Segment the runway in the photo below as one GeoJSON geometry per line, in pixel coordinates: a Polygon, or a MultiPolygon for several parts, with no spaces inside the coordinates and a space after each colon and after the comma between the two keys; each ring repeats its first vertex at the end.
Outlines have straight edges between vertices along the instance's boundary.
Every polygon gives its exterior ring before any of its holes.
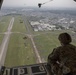
{"type": "Polygon", "coordinates": [[[6,33],[8,34],[5,34],[1,45],[0,48],[0,66],[4,66],[5,59],[7,51],[9,41],[11,33],[11,32],[13,25],[14,21],[14,17],[11,18],[13,19],[11,19],[8,27],[6,33]]]}

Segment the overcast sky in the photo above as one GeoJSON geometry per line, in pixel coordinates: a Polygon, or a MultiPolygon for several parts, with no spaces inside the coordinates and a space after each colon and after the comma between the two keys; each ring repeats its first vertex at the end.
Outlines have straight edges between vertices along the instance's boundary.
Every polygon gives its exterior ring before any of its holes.
{"type": "MultiPolygon", "coordinates": [[[[8,6],[13,7],[11,6],[15,7],[19,7],[22,6],[24,7],[29,6],[37,6],[39,2],[40,3],[44,3],[49,1],[51,0],[4,0],[2,7],[3,6],[8,6]]],[[[45,4],[44,6],[57,7],[67,7],[76,8],[76,2],[75,2],[72,0],[54,0],[50,2],[45,4]]]]}

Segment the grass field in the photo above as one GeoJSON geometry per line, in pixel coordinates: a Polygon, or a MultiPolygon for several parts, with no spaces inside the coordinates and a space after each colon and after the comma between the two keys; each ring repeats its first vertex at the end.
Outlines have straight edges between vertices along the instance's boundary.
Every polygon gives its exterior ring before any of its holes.
{"type": "Polygon", "coordinates": [[[33,49],[31,47],[29,38],[28,38],[25,40],[23,39],[24,35],[20,34],[12,34],[8,48],[6,59],[5,64],[5,66],[11,67],[12,66],[18,66],[23,65],[34,64],[35,62],[35,57],[33,51],[33,49]]]}
{"type": "Polygon", "coordinates": [[[35,42],[38,50],[39,50],[40,55],[42,59],[43,60],[47,60],[47,58],[48,54],[52,52],[53,48],[57,47],[59,45],[59,41],[57,39],[58,32],[57,34],[54,34],[54,32],[52,33],[48,33],[39,35],[34,37],[35,42]]]}
{"type": "Polygon", "coordinates": [[[34,32],[31,27],[29,22],[26,17],[24,17],[25,23],[23,21],[21,16],[15,16],[15,20],[14,25],[12,31],[13,32],[15,32],[11,34],[11,36],[9,44],[7,53],[5,62],[5,66],[11,67],[14,66],[27,65],[36,63],[36,60],[35,55],[33,51],[32,45],[30,39],[26,34],[28,32],[26,27],[25,24],[27,24],[29,28],[29,30],[30,30],[32,34],[36,45],[40,55],[43,61],[46,61],[48,56],[52,51],[54,48],[59,46],[60,44],[58,40],[58,35],[63,32],[68,32],[73,38],[73,44],[76,45],[76,37],[75,33],[71,33],[73,32],[69,30],[53,31],[49,31],[39,32],[41,31],[37,32],[34,32]],[[24,39],[23,39],[24,37],[28,37],[24,39]],[[16,33],[19,32],[21,33],[16,33]]]}
{"type": "Polygon", "coordinates": [[[32,64],[36,63],[35,54],[34,54],[32,46],[29,38],[28,38],[29,37],[24,34],[21,33],[25,33],[26,33],[26,29],[24,23],[20,23],[20,21],[21,19],[22,21],[21,16],[16,16],[15,19],[14,25],[12,31],[12,32],[16,32],[11,34],[11,36],[9,44],[7,53],[5,62],[5,66],[11,67],[14,66],[18,66],[32,64]],[[27,37],[26,39],[22,39],[25,37],[27,37]],[[18,32],[21,32],[19,33],[15,33],[18,32]]]}
{"type": "Polygon", "coordinates": [[[4,35],[5,34],[1,34],[5,32],[6,32],[11,19],[11,16],[2,16],[0,20],[0,34],[1,32],[0,37],[0,45],[1,45],[4,35]]]}
{"type": "Polygon", "coordinates": [[[60,46],[60,44],[58,40],[58,36],[60,33],[67,32],[72,36],[73,40],[72,44],[76,45],[76,35],[75,37],[76,34],[73,34],[71,30],[63,30],[49,31],[39,31],[37,32],[33,31],[33,30],[29,22],[28,17],[26,18],[25,16],[26,21],[28,24],[28,26],[31,32],[34,36],[34,40],[40,55],[43,61],[45,60],[46,61],[49,54],[50,53],[51,53],[54,48],[60,46]]]}
{"type": "Polygon", "coordinates": [[[6,32],[7,30],[7,28],[9,24],[12,17],[10,16],[3,16],[0,22],[0,33],[6,32]]]}
{"type": "Polygon", "coordinates": [[[5,34],[0,34],[0,45],[1,45],[4,35],[5,34]]]}
{"type": "Polygon", "coordinates": [[[26,32],[26,28],[22,19],[21,16],[15,16],[14,26],[13,27],[12,32],[18,32],[25,33],[26,32]]]}
{"type": "MultiPolygon", "coordinates": [[[[69,31],[65,30],[67,31],[60,30],[62,31],[50,31],[50,33],[46,33],[42,34],[41,32],[41,35],[39,31],[39,33],[40,35],[35,36],[34,39],[37,47],[39,51],[40,55],[43,61],[44,59],[46,61],[48,56],[52,51],[53,49],[59,46],[60,46],[60,44],[58,40],[58,35],[63,32],[68,32],[71,36],[76,34],[73,34],[71,31],[67,30],[69,31]]],[[[75,36],[71,38],[73,38],[73,40],[72,44],[76,45],[76,41],[75,36]]],[[[38,33],[38,32],[37,31],[37,33],[38,33]]]]}

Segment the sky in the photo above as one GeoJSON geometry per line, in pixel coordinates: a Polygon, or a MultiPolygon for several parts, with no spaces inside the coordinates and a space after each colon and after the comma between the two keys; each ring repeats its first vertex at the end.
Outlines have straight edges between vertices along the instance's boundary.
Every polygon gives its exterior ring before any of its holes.
{"type": "Polygon", "coordinates": [[[72,8],[76,8],[76,2],[73,1],[75,0],[52,0],[54,1],[48,0],[4,0],[3,5],[1,6],[5,7],[3,6],[12,7],[20,7],[33,6],[37,7],[38,5],[38,3],[43,3],[47,2],[49,3],[44,4],[44,6],[49,7],[59,7],[72,8]],[[51,2],[49,2],[49,1],[50,1],[51,2]]]}

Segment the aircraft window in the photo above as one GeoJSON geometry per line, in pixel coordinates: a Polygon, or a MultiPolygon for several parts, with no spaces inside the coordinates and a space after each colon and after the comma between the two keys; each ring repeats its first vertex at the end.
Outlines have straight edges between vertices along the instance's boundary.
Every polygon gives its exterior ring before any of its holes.
{"type": "Polygon", "coordinates": [[[51,53],[54,48],[59,46],[60,44],[58,40],[58,35],[63,32],[67,32],[68,33],[72,36],[73,40],[72,44],[76,45],[76,3],[72,0],[38,0],[32,0],[32,2],[29,0],[25,1],[27,0],[4,0],[2,7],[0,11],[0,64],[8,67],[12,67],[16,66],[27,65],[39,63],[43,63],[47,62],[47,58],[49,54],[50,53],[51,53]]]}

